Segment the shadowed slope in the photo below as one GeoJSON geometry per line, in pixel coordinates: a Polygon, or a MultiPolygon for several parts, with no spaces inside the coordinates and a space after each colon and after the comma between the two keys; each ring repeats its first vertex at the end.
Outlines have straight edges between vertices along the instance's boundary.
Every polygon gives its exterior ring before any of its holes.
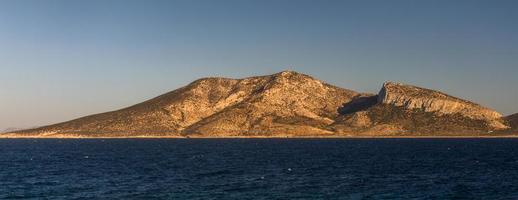
{"type": "Polygon", "coordinates": [[[505,117],[505,119],[509,124],[513,130],[518,130],[518,113],[516,114],[515,114],[505,117]]]}

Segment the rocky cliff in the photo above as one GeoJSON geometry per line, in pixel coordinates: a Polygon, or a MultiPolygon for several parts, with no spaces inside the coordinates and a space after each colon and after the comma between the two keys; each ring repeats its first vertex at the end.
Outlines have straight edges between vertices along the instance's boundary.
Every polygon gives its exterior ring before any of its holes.
{"type": "Polygon", "coordinates": [[[304,74],[290,71],[284,71],[277,74],[239,79],[217,78],[206,78],[198,80],[186,86],[142,103],[119,110],[85,117],[62,123],[34,129],[14,132],[3,136],[50,137],[123,137],[146,136],[207,137],[261,136],[268,137],[327,136],[394,135],[447,135],[486,134],[495,130],[506,129],[500,114],[471,102],[457,98],[435,91],[418,87],[394,83],[385,83],[379,94],[364,94],[330,85],[304,74]]]}
{"type": "Polygon", "coordinates": [[[481,120],[487,122],[489,126],[495,129],[504,129],[509,128],[501,122],[502,115],[496,111],[486,108],[474,103],[447,95],[441,92],[409,85],[405,85],[400,83],[387,82],[383,86],[379,94],[378,99],[379,103],[401,107],[412,110],[416,109],[426,112],[433,112],[440,116],[445,115],[457,115],[476,120],[481,120]]]}
{"type": "Polygon", "coordinates": [[[383,132],[386,135],[475,135],[491,133],[496,131],[509,129],[499,113],[469,101],[464,100],[433,90],[399,83],[387,82],[383,86],[379,93],[375,95],[357,97],[350,102],[345,104],[340,110],[342,116],[337,119],[334,125],[335,130],[344,134],[353,135],[361,134],[366,135],[378,135],[383,132]]]}

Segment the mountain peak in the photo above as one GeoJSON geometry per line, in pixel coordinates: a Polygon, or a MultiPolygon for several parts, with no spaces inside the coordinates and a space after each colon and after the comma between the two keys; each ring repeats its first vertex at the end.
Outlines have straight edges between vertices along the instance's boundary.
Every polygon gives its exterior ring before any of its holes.
{"type": "Polygon", "coordinates": [[[406,85],[400,82],[391,81],[387,81],[383,83],[383,87],[389,87],[393,85],[398,86],[406,85]]]}
{"type": "Polygon", "coordinates": [[[292,75],[303,74],[292,70],[284,70],[282,71],[281,71],[275,74],[284,75],[292,75]]]}
{"type": "Polygon", "coordinates": [[[294,71],[288,70],[284,70],[286,71],[283,71],[276,73],[272,75],[273,77],[282,78],[291,78],[295,77],[302,78],[309,78],[314,79],[314,78],[308,75],[294,71]]]}

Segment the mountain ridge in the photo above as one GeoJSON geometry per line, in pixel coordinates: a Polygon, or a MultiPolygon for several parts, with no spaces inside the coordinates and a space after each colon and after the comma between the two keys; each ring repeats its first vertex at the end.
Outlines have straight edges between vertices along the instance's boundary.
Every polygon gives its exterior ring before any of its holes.
{"type": "Polygon", "coordinates": [[[441,92],[400,83],[386,82],[378,94],[361,93],[331,85],[307,75],[292,71],[283,71],[276,74],[235,79],[217,77],[201,78],[185,86],[143,102],[122,109],[88,116],[52,125],[14,132],[3,136],[54,137],[129,137],[144,136],[199,137],[245,137],[262,136],[267,137],[330,136],[395,135],[422,134],[437,135],[464,134],[484,134],[489,132],[509,129],[501,115],[497,112],[466,100],[447,95],[441,92]]]}

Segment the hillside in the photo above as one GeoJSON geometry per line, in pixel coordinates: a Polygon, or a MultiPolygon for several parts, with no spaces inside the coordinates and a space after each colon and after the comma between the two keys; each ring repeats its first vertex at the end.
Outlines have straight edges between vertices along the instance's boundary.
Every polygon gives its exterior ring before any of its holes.
{"type": "Polygon", "coordinates": [[[332,86],[300,73],[287,71],[267,76],[252,77],[243,79],[209,78],[200,79],[186,86],[142,103],[116,111],[94,115],[54,125],[19,132],[15,134],[44,136],[61,135],[92,136],[172,136],[195,135],[229,136],[236,135],[257,135],[290,134],[296,132],[304,132],[308,134],[330,134],[325,128],[319,128],[331,124],[338,115],[336,109],[344,102],[350,101],[358,93],[332,86]]]}
{"type": "Polygon", "coordinates": [[[397,83],[387,82],[383,86],[378,95],[365,96],[360,97],[345,105],[340,110],[342,116],[334,123],[335,130],[344,134],[355,135],[361,134],[368,135],[380,135],[380,133],[387,135],[476,135],[485,134],[493,131],[508,129],[503,120],[501,115],[497,112],[474,103],[445,94],[441,92],[419,87],[397,83]]]}
{"type": "Polygon", "coordinates": [[[512,130],[518,131],[518,113],[516,114],[515,114],[505,117],[505,119],[509,124],[511,126],[512,130]]]}
{"type": "Polygon", "coordinates": [[[14,132],[3,136],[18,137],[156,137],[164,136],[177,137],[241,137],[256,136],[267,137],[358,136],[367,135],[371,136],[388,135],[456,135],[487,134],[492,131],[508,129],[499,113],[471,102],[450,96],[437,91],[403,84],[386,82],[378,95],[364,94],[330,85],[304,74],[291,71],[284,71],[273,75],[253,77],[241,79],[215,78],[202,78],[186,86],[139,104],[119,110],[85,117],[66,122],[34,129],[14,132]]]}

